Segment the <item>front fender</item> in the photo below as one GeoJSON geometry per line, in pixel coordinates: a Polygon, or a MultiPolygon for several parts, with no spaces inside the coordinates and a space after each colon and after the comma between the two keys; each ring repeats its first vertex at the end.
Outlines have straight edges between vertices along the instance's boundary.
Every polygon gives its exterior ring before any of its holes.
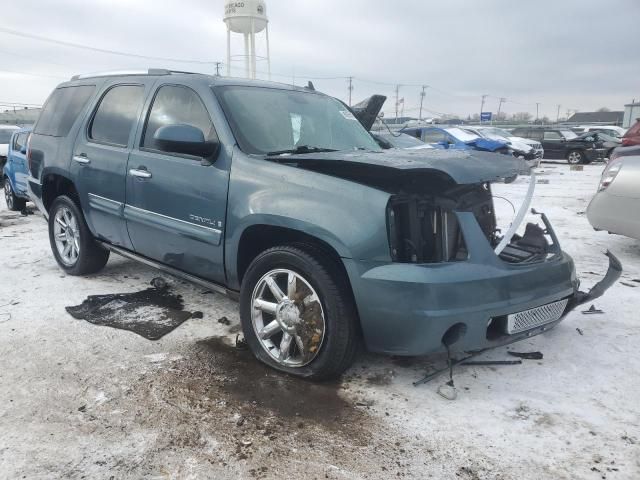
{"type": "Polygon", "coordinates": [[[228,280],[236,279],[237,253],[241,238],[247,228],[257,225],[265,225],[290,229],[315,237],[331,246],[341,257],[385,261],[390,260],[386,222],[386,207],[390,194],[355,182],[302,168],[269,161],[262,158],[250,157],[236,150],[232,161],[225,233],[225,265],[228,280]]]}

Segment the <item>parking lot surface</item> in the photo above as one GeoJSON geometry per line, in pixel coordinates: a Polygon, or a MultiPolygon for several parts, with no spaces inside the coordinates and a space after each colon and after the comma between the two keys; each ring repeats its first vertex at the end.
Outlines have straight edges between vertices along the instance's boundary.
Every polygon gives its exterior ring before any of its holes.
{"type": "MultiPolygon", "coordinates": [[[[85,278],[64,276],[51,255],[45,221],[37,213],[25,216],[0,207],[0,478],[327,478],[334,479],[385,478],[542,479],[640,479],[640,326],[638,312],[640,289],[640,242],[591,229],[584,212],[597,187],[602,165],[586,165],[583,171],[570,171],[566,164],[543,164],[532,206],[548,215],[564,248],[573,257],[584,288],[592,286],[606,270],[605,249],[613,251],[624,265],[622,279],[594,304],[603,314],[585,315],[575,310],[556,328],[540,336],[483,354],[482,359],[512,359],[506,351],[542,351],[544,358],[507,366],[460,366],[453,371],[458,398],[450,402],[436,393],[446,376],[416,388],[411,384],[431,368],[443,366],[440,356],[404,359],[362,353],[340,382],[314,384],[288,377],[263,367],[235,343],[240,330],[237,303],[114,255],[100,274],[85,278]],[[142,292],[156,276],[167,281],[170,294],[181,295],[185,312],[203,312],[202,318],[191,318],[155,342],[133,332],[73,318],[64,308],[81,304],[90,295],[142,292]]],[[[494,195],[508,198],[517,208],[526,191],[528,179],[524,177],[511,184],[494,186],[494,195]]],[[[502,225],[507,225],[512,212],[508,202],[495,199],[502,225]]],[[[153,322],[154,309],[143,310],[149,318],[153,322]]]]}

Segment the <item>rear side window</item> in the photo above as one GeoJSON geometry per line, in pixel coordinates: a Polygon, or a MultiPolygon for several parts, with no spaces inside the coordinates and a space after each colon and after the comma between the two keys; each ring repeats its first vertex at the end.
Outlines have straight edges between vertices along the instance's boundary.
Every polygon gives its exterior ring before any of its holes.
{"type": "Polygon", "coordinates": [[[203,132],[206,142],[217,138],[210,116],[199,96],[191,88],[171,85],[159,87],[150,111],[142,143],[143,148],[158,149],[155,144],[154,135],[159,128],[167,125],[184,124],[198,128],[203,132]]]}
{"type": "Polygon", "coordinates": [[[85,106],[95,90],[95,86],[89,85],[85,86],[80,86],[62,87],[57,89],[51,94],[44,107],[35,126],[34,133],[51,136],[60,137],[66,136],[70,130],[78,116],[85,106]]]}
{"type": "Polygon", "coordinates": [[[27,133],[22,133],[15,135],[13,144],[12,148],[13,150],[18,152],[22,150],[22,148],[26,145],[27,133]]]}
{"type": "Polygon", "coordinates": [[[544,140],[560,140],[563,138],[560,134],[560,133],[553,131],[545,131],[544,134],[544,140]]]}
{"type": "Polygon", "coordinates": [[[423,132],[422,139],[425,143],[436,143],[447,140],[447,136],[444,132],[437,130],[427,130],[423,132]]]}
{"type": "Polygon", "coordinates": [[[126,147],[129,142],[130,135],[137,120],[144,97],[144,87],[140,85],[121,85],[110,88],[102,98],[91,122],[88,134],[89,138],[96,142],[126,147]]]}
{"type": "Polygon", "coordinates": [[[529,133],[528,138],[533,139],[538,141],[542,141],[543,139],[543,131],[541,130],[531,130],[529,133]]]}

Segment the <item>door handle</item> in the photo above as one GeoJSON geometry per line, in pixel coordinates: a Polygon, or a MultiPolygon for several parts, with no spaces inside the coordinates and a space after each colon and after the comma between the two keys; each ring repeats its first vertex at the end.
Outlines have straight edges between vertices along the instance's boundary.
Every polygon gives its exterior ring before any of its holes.
{"type": "Polygon", "coordinates": [[[91,161],[86,155],[82,154],[78,155],[75,155],[72,157],[74,161],[82,165],[89,164],[91,161]]]}
{"type": "Polygon", "coordinates": [[[140,167],[137,169],[130,169],[129,171],[130,175],[141,178],[151,178],[152,176],[151,172],[147,171],[145,167],[140,167]]]}

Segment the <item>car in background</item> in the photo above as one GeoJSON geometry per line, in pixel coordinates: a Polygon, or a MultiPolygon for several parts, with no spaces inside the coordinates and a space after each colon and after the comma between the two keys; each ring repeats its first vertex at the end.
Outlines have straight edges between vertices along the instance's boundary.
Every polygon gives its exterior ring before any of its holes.
{"type": "Polygon", "coordinates": [[[604,133],[617,138],[622,138],[626,131],[626,129],[616,126],[604,125],[594,125],[590,126],[584,126],[570,127],[575,133],[580,134],[590,132],[599,132],[604,133]]]}
{"type": "Polygon", "coordinates": [[[634,125],[629,128],[622,138],[622,146],[629,146],[640,145],[640,119],[638,119],[634,125]]]}
{"type": "Polygon", "coordinates": [[[5,200],[8,209],[14,211],[19,211],[25,208],[26,203],[29,199],[28,190],[28,167],[26,159],[27,143],[32,128],[14,130],[8,145],[7,160],[2,170],[2,177],[5,200]]]}
{"type": "Polygon", "coordinates": [[[597,193],[592,199],[587,209],[587,217],[591,225],[597,230],[602,230],[640,240],[640,190],[638,186],[640,182],[640,153],[635,155],[617,157],[609,162],[602,174],[597,193]]]}
{"type": "Polygon", "coordinates": [[[513,155],[519,158],[523,158],[531,168],[539,165],[539,159],[536,155],[535,149],[526,143],[515,140],[513,141],[504,136],[493,131],[492,127],[475,127],[477,126],[469,127],[465,126],[460,128],[470,133],[486,138],[507,143],[513,151],[513,155]]]}
{"type": "Polygon", "coordinates": [[[575,132],[568,128],[560,127],[542,127],[529,126],[516,128],[511,131],[513,135],[527,138],[541,142],[544,149],[546,159],[566,159],[569,164],[582,164],[600,160],[604,160],[606,153],[605,149],[593,142],[589,142],[584,139],[579,139],[575,132]]]}
{"type": "Polygon", "coordinates": [[[544,150],[541,142],[523,137],[515,136],[507,130],[502,128],[491,126],[474,126],[473,128],[482,132],[486,132],[487,135],[492,135],[506,138],[513,145],[519,143],[523,143],[530,146],[534,149],[536,158],[541,160],[544,156],[544,150]]]}
{"type": "Polygon", "coordinates": [[[396,148],[412,150],[435,148],[433,146],[425,143],[416,137],[403,133],[381,132],[371,132],[371,134],[381,148],[386,149],[396,148]]]}
{"type": "Polygon", "coordinates": [[[0,168],[1,170],[6,162],[9,144],[13,133],[21,127],[13,125],[0,125],[0,168]]]}
{"type": "Polygon", "coordinates": [[[489,139],[473,133],[470,133],[458,127],[437,127],[429,126],[427,127],[418,127],[402,128],[401,132],[411,135],[436,148],[486,151],[505,154],[512,154],[513,150],[510,147],[507,142],[489,139]]]}

